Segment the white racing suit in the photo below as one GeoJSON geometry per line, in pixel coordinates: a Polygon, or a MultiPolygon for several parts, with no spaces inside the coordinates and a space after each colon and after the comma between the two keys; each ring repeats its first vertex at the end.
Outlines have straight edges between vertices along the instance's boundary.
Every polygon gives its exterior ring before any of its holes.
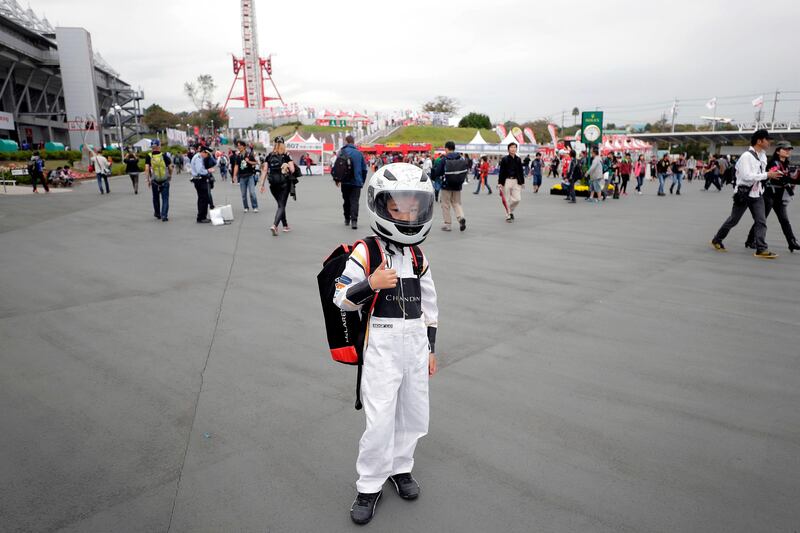
{"type": "MultiPolygon", "coordinates": [[[[393,289],[380,290],[366,333],[361,391],[367,426],[359,442],[357,491],[363,493],[379,492],[390,475],[412,472],[416,442],[427,433],[429,420],[428,371],[429,353],[434,351],[438,312],[436,292],[427,260],[423,258],[423,269],[420,279],[414,274],[411,248],[396,246],[379,239],[389,269],[396,269],[399,284],[393,289]]],[[[372,304],[375,293],[371,288],[366,274],[368,250],[360,243],[352,253],[334,293],[334,303],[343,310],[353,311],[372,304]]]]}

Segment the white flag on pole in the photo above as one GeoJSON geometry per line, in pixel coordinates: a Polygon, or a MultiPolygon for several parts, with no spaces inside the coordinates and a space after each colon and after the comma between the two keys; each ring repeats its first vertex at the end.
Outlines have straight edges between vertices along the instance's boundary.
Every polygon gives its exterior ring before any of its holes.
{"type": "Polygon", "coordinates": [[[714,97],[706,103],[706,107],[709,109],[713,109],[716,107],[716,103],[717,99],[718,98],[714,97]]]}
{"type": "Polygon", "coordinates": [[[764,103],[764,99],[763,95],[761,95],[752,100],[752,105],[756,108],[762,108],[764,103]]]}

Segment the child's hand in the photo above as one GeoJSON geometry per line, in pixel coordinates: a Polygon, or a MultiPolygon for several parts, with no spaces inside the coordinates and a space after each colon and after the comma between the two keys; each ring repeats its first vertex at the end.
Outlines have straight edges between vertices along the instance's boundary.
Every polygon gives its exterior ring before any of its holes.
{"type": "Polygon", "coordinates": [[[429,356],[429,361],[428,365],[429,371],[429,376],[433,376],[437,371],[437,363],[436,358],[434,353],[430,353],[429,356]]]}
{"type": "Polygon", "coordinates": [[[388,289],[396,287],[397,283],[397,275],[395,269],[386,269],[386,260],[385,257],[377,269],[370,277],[369,280],[370,285],[373,290],[388,289]]]}

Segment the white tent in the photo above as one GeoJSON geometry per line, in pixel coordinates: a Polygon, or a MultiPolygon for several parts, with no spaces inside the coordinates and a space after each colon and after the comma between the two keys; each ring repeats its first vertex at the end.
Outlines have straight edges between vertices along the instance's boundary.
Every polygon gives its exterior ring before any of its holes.
{"type": "Polygon", "coordinates": [[[473,145],[483,145],[488,144],[482,137],[479,130],[478,130],[473,138],[468,144],[473,145]]]}
{"type": "Polygon", "coordinates": [[[146,138],[143,138],[137,142],[133,145],[134,149],[138,149],[140,151],[149,151],[150,149],[151,144],[151,140],[146,138]]]}
{"type": "Polygon", "coordinates": [[[518,140],[514,137],[510,130],[505,138],[501,141],[500,140],[500,144],[504,145],[508,145],[512,143],[514,143],[518,145],[520,144],[518,140]]]}
{"type": "Polygon", "coordinates": [[[322,142],[316,138],[313,133],[304,141],[309,144],[317,144],[322,142]]]}

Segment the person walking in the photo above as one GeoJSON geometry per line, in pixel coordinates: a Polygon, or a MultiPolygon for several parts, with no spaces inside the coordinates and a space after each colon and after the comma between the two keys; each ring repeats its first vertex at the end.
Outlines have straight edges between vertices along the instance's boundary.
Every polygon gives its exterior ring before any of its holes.
{"type": "Polygon", "coordinates": [[[712,183],[720,192],[722,188],[720,181],[720,165],[716,156],[712,154],[710,157],[708,164],[704,169],[705,186],[703,190],[708,191],[712,183]]]}
{"type": "Polygon", "coordinates": [[[250,207],[254,213],[258,213],[258,202],[255,187],[259,165],[258,160],[252,148],[248,146],[246,141],[240,139],[236,141],[237,153],[232,161],[232,184],[239,182],[244,213],[248,213],[248,194],[250,201],[250,207]]]}
{"type": "Polygon", "coordinates": [[[697,167],[697,162],[694,156],[690,155],[686,163],[686,177],[689,183],[691,183],[693,179],[696,167],[697,167]]]}
{"type": "Polygon", "coordinates": [[[621,195],[627,196],[627,188],[631,173],[632,173],[632,163],[630,157],[630,153],[625,153],[618,167],[619,173],[621,179],[620,192],[621,195]]]}
{"type": "Polygon", "coordinates": [[[672,181],[670,187],[670,194],[672,194],[677,184],[677,189],[676,194],[680,195],[683,173],[685,166],[685,162],[683,158],[683,155],[679,155],[671,164],[672,181]]]}
{"type": "MultiPolygon", "coordinates": [[[[430,179],[430,173],[431,175],[433,165],[433,161],[432,161],[429,153],[426,153],[422,162],[422,167],[423,174],[428,176],[430,179]]],[[[377,171],[378,167],[376,163],[374,166],[374,170],[377,171]]]]}
{"type": "Polygon", "coordinates": [[[669,173],[671,164],[669,158],[669,154],[666,152],[656,165],[656,171],[659,183],[658,196],[665,196],[666,194],[664,191],[665,181],[667,178],[667,174],[669,173]]]}
{"type": "Polygon", "coordinates": [[[732,179],[732,169],[730,163],[726,155],[719,155],[717,159],[719,167],[719,178],[721,182],[721,188],[729,184],[734,185],[734,181],[732,179]]]}
{"type": "Polygon", "coordinates": [[[543,171],[543,163],[541,153],[537,152],[531,164],[531,168],[533,187],[533,192],[537,193],[542,183],[543,171]]]}
{"type": "Polygon", "coordinates": [[[191,180],[195,188],[197,195],[197,223],[210,223],[208,216],[208,209],[210,201],[209,194],[209,172],[205,164],[205,160],[210,156],[211,150],[206,146],[199,146],[191,161],[191,180]]]}
{"type": "Polygon", "coordinates": [[[727,251],[723,243],[730,230],[737,225],[744,213],[749,209],[754,220],[752,243],[756,249],[754,256],[758,258],[773,259],[779,257],[773,252],[769,251],[765,238],[767,231],[763,193],[765,180],[779,180],[784,174],[778,170],[767,170],[767,159],[765,153],[770,145],[771,138],[767,130],[761,129],[753,133],[750,142],[750,148],[738,160],[736,172],[736,189],[731,214],[723,224],[712,239],[711,244],[716,251],[722,252],[727,251]]]}
{"type": "Polygon", "coordinates": [[[45,164],[44,160],[41,156],[39,151],[35,151],[32,155],[28,164],[27,167],[28,172],[31,177],[32,188],[34,193],[38,193],[37,186],[37,182],[41,182],[44,188],[46,193],[50,192],[49,184],[45,176],[45,164]]]}
{"type": "Polygon", "coordinates": [[[220,173],[220,177],[223,182],[226,182],[229,173],[230,165],[230,161],[227,155],[223,152],[218,150],[216,153],[217,164],[220,173]]]}
{"type": "Polygon", "coordinates": [[[551,178],[560,178],[558,171],[560,165],[560,160],[556,151],[554,154],[550,162],[549,170],[551,178]]]}
{"type": "MultiPolygon", "coordinates": [[[[577,158],[575,150],[570,150],[570,159],[566,179],[567,188],[565,196],[565,200],[572,204],[576,203],[576,196],[575,189],[576,183],[582,179],[583,168],[583,161],[581,158],[577,158]]],[[[585,156],[585,151],[581,153],[585,156]]]]}
{"type": "Polygon", "coordinates": [[[127,148],[126,154],[123,160],[126,172],[130,177],[134,192],[134,194],[138,194],[139,176],[140,172],[139,165],[139,157],[129,148],[127,148]]]}
{"type": "Polygon", "coordinates": [[[591,202],[593,198],[596,203],[600,204],[603,189],[604,175],[603,168],[604,166],[602,158],[600,156],[598,147],[594,145],[591,150],[592,158],[587,174],[589,179],[589,195],[586,200],[591,202]]]}
{"type": "Polygon", "coordinates": [[[91,160],[96,176],[97,182],[101,195],[104,194],[103,187],[103,183],[105,186],[105,193],[110,194],[108,178],[111,172],[111,168],[109,163],[105,156],[98,152],[93,151],[92,154],[91,160]]]}
{"type": "Polygon", "coordinates": [[[291,228],[288,223],[286,215],[286,205],[292,189],[293,180],[295,180],[299,170],[287,152],[283,136],[279,136],[274,139],[273,151],[267,157],[262,169],[260,184],[260,190],[263,194],[266,190],[265,185],[268,179],[270,191],[277,203],[273,224],[270,228],[272,235],[278,237],[278,225],[283,223],[283,232],[290,232],[291,228]]]}
{"type": "Polygon", "coordinates": [[[455,151],[455,141],[446,141],[445,146],[445,156],[439,159],[433,169],[432,176],[442,180],[441,205],[443,216],[443,231],[451,231],[451,207],[454,212],[461,232],[465,231],[466,223],[461,202],[461,192],[470,167],[470,161],[455,151]]]}
{"type": "Polygon", "coordinates": [[[335,185],[340,188],[343,201],[343,213],[345,226],[350,225],[354,231],[358,228],[358,222],[360,202],[360,195],[368,173],[367,166],[363,155],[354,144],[354,139],[353,135],[346,135],[345,144],[338,153],[336,157],[337,164],[333,164],[331,172],[333,176],[335,185]]]}
{"type": "Polygon", "coordinates": [[[506,216],[506,222],[512,223],[515,220],[514,211],[520,202],[521,198],[521,191],[524,184],[524,179],[522,162],[517,153],[517,144],[513,142],[507,146],[508,154],[501,159],[499,167],[498,188],[502,194],[504,192],[508,205],[508,212],[506,216]]]}
{"type": "MultiPolygon", "coordinates": [[[[790,170],[789,163],[793,146],[787,141],[779,141],[776,145],[776,150],[767,163],[767,168],[772,171],[776,171],[782,173],[781,180],[767,180],[763,197],[765,206],[765,219],[769,217],[770,212],[774,210],[788,245],[789,250],[792,254],[795,250],[800,250],[800,246],[794,234],[787,212],[788,205],[787,198],[794,195],[794,187],[800,180],[800,171],[795,170],[793,175],[790,170]]],[[[745,244],[746,248],[755,248],[755,237],[756,227],[754,223],[750,230],[745,244]]]]}
{"type": "Polygon", "coordinates": [[[170,183],[174,168],[172,158],[167,154],[161,152],[160,141],[156,140],[151,142],[151,153],[145,156],[145,174],[147,182],[147,186],[151,189],[154,213],[154,217],[164,222],[168,222],[169,201],[170,183]]]}
{"type": "Polygon", "coordinates": [[[305,154],[305,161],[306,175],[312,175],[312,168],[313,162],[310,155],[309,154],[305,154]]]}
{"type": "Polygon", "coordinates": [[[485,185],[489,195],[493,193],[488,182],[488,177],[490,168],[488,160],[488,157],[484,155],[481,158],[477,166],[478,170],[477,187],[473,194],[479,194],[482,186],[485,185]]]}
{"type": "Polygon", "coordinates": [[[647,164],[645,160],[645,156],[642,154],[640,154],[636,163],[634,167],[634,174],[636,178],[637,183],[636,188],[637,194],[641,195],[645,176],[646,174],[647,164]]]}

